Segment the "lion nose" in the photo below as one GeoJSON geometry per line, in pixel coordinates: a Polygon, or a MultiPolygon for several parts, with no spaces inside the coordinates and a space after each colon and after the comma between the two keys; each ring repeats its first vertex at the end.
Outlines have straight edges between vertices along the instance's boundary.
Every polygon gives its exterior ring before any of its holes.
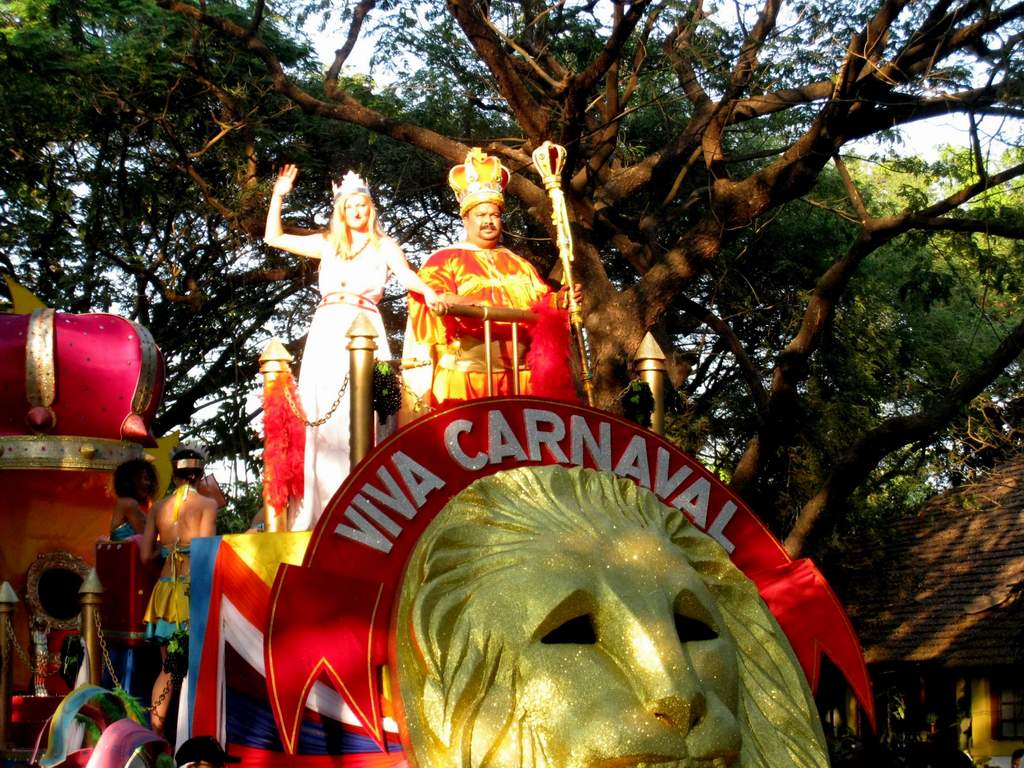
{"type": "Polygon", "coordinates": [[[673,694],[659,697],[650,702],[648,709],[655,718],[667,726],[686,735],[697,726],[703,718],[706,710],[706,704],[703,691],[695,690],[685,696],[673,694]]]}

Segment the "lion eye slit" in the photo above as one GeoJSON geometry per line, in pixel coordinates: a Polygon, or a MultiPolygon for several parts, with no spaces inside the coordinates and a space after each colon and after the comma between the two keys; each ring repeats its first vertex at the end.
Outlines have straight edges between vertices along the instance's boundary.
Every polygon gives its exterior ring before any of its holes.
{"type": "Polygon", "coordinates": [[[568,620],[548,632],[540,641],[544,644],[595,644],[597,640],[593,620],[590,614],[584,614],[568,620]]]}
{"type": "Polygon", "coordinates": [[[712,640],[718,638],[718,633],[711,627],[703,621],[676,613],[674,615],[676,631],[680,641],[684,643],[699,641],[712,640]]]}

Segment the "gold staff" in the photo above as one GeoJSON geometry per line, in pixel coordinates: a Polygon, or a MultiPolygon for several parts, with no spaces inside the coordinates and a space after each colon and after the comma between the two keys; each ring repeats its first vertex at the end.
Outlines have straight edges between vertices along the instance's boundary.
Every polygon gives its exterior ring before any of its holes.
{"type": "Polygon", "coordinates": [[[574,258],[572,240],[564,194],[561,187],[561,173],[566,157],[566,150],[559,145],[546,141],[532,153],[533,162],[540,175],[551,201],[552,211],[552,221],[556,231],[557,245],[563,269],[563,283],[569,286],[569,314],[570,324],[579,354],[583,386],[588,405],[593,406],[593,381],[588,359],[583,328],[581,309],[575,298],[571,264],[574,258]]]}

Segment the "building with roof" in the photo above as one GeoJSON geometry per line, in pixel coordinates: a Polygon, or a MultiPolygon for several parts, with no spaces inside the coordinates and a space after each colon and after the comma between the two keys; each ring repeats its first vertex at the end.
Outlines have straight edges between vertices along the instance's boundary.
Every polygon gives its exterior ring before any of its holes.
{"type": "Polygon", "coordinates": [[[1024,482],[1024,454],[995,468],[980,480],[936,496],[916,515],[895,523],[881,551],[873,554],[886,576],[847,601],[860,635],[876,694],[883,705],[879,708],[880,726],[900,729],[914,739],[922,735],[944,747],[967,749],[976,759],[991,758],[991,765],[1009,765],[1009,755],[1024,744],[1024,482]]]}

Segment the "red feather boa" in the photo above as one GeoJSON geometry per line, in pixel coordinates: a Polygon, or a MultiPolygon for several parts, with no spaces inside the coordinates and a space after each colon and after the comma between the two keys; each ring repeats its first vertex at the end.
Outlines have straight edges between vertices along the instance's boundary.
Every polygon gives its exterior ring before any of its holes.
{"type": "Polygon", "coordinates": [[[567,312],[550,306],[546,298],[533,305],[532,310],[538,314],[538,320],[530,330],[531,344],[525,360],[531,371],[531,395],[575,403],[579,401],[570,364],[570,338],[567,312]]]}
{"type": "Polygon", "coordinates": [[[304,471],[305,424],[296,415],[287,401],[286,390],[290,390],[292,402],[298,404],[299,400],[294,379],[290,374],[280,374],[268,381],[264,389],[264,412],[263,416],[264,436],[264,501],[276,510],[287,509],[289,498],[301,498],[303,494],[304,471]]]}

